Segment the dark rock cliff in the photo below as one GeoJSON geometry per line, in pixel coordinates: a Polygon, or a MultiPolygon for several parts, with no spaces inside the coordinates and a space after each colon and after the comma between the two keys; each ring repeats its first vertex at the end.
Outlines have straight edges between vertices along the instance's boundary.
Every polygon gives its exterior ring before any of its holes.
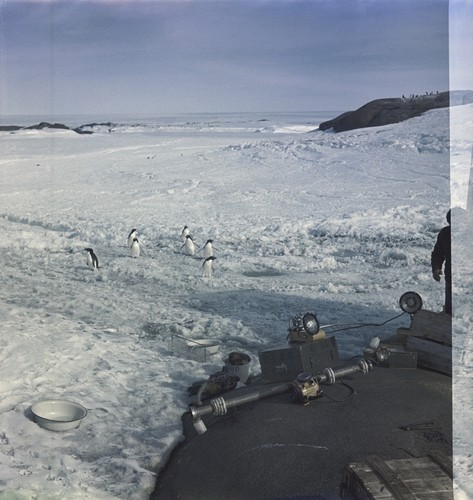
{"type": "Polygon", "coordinates": [[[468,104],[473,102],[473,91],[460,91],[450,92],[449,91],[439,93],[417,96],[397,98],[386,98],[374,100],[369,102],[355,111],[346,112],[331,120],[324,122],[319,125],[319,130],[327,130],[331,129],[335,132],[341,132],[359,128],[381,126],[399,122],[418,116],[432,109],[448,107],[451,105],[468,104]]]}

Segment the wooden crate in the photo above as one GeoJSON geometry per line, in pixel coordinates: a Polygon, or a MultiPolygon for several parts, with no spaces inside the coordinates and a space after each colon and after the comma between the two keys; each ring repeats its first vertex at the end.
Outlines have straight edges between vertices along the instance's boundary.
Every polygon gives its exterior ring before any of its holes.
{"type": "Polygon", "coordinates": [[[348,464],[343,473],[341,488],[341,498],[348,500],[386,500],[390,499],[401,500],[453,500],[452,459],[440,452],[434,451],[427,456],[419,458],[398,459],[384,460],[375,455],[367,457],[363,462],[348,464]]]}
{"type": "Polygon", "coordinates": [[[406,340],[406,350],[416,352],[418,365],[427,368],[441,372],[451,376],[452,372],[452,347],[435,342],[415,337],[409,336],[406,340]]]}
{"type": "Polygon", "coordinates": [[[409,328],[399,328],[397,337],[401,339],[401,343],[407,351],[417,353],[417,360],[418,366],[439,371],[451,376],[452,370],[452,320],[451,316],[426,310],[420,310],[412,316],[411,324],[409,328]]]}
{"type": "Polygon", "coordinates": [[[412,316],[411,324],[409,328],[401,328],[397,330],[400,335],[405,335],[428,339],[439,343],[451,346],[452,344],[452,317],[446,314],[425,310],[422,309],[412,316]]]}

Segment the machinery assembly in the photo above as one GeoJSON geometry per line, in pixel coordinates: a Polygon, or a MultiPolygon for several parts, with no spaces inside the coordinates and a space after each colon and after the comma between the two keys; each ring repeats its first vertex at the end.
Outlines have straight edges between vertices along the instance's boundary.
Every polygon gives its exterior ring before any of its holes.
{"type": "MultiPolygon", "coordinates": [[[[227,414],[230,409],[266,398],[285,393],[292,393],[292,400],[304,406],[323,396],[322,386],[334,384],[343,377],[356,373],[366,374],[373,369],[373,364],[382,363],[397,354],[380,343],[380,339],[374,336],[369,347],[363,350],[363,355],[352,359],[341,364],[335,337],[320,329],[320,324],[316,314],[312,312],[303,314],[296,314],[290,321],[287,338],[287,344],[278,345],[258,353],[261,369],[261,374],[254,383],[241,387],[237,387],[238,377],[228,364],[222,371],[212,375],[209,379],[190,388],[190,393],[197,394],[197,403],[189,406],[194,427],[198,434],[204,433],[207,429],[202,417],[206,415],[222,416],[227,414]],[[201,400],[206,397],[210,398],[206,403],[201,400]]],[[[404,314],[415,314],[422,306],[422,299],[414,292],[407,292],[401,296],[399,304],[404,314]]],[[[364,326],[381,326],[370,324],[352,325],[332,331],[337,331],[364,326]]],[[[232,353],[237,360],[243,357],[232,353]]]]}

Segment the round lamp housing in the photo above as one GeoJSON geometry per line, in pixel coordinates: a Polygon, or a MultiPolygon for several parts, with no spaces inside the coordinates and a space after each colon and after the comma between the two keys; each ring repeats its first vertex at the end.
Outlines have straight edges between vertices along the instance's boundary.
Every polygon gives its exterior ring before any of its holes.
{"type": "Polygon", "coordinates": [[[305,313],[302,319],[303,326],[305,331],[310,335],[316,335],[319,331],[320,325],[317,316],[313,313],[305,313]]]}
{"type": "Polygon", "coordinates": [[[419,311],[422,307],[423,303],[421,296],[417,293],[412,291],[408,291],[401,296],[399,301],[399,305],[402,311],[409,314],[414,314],[419,311]]]}

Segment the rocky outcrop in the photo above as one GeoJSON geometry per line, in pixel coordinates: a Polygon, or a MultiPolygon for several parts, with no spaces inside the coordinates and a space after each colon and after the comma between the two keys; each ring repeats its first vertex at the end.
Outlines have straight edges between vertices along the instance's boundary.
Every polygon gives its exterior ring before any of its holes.
{"type": "Polygon", "coordinates": [[[48,129],[69,130],[73,131],[79,134],[90,134],[94,133],[90,130],[84,130],[84,127],[90,127],[95,124],[84,125],[75,128],[71,128],[65,125],[60,123],[55,123],[41,122],[38,124],[24,127],[13,125],[0,125],[0,131],[7,132],[15,132],[21,130],[39,130],[48,129]]]}
{"type": "Polygon", "coordinates": [[[347,112],[331,120],[324,122],[319,125],[319,130],[331,130],[335,132],[341,132],[361,128],[387,125],[403,121],[420,115],[432,109],[448,107],[452,105],[473,103],[473,91],[449,91],[445,92],[417,96],[397,98],[388,98],[373,100],[358,109],[354,111],[347,112]]]}
{"type": "Polygon", "coordinates": [[[14,132],[22,129],[22,127],[13,125],[0,125],[0,131],[9,132],[14,132]]]}
{"type": "Polygon", "coordinates": [[[47,122],[42,122],[38,124],[26,127],[23,128],[26,130],[41,130],[47,128],[56,129],[69,130],[71,129],[67,126],[63,124],[57,123],[52,124],[47,122]]]}

